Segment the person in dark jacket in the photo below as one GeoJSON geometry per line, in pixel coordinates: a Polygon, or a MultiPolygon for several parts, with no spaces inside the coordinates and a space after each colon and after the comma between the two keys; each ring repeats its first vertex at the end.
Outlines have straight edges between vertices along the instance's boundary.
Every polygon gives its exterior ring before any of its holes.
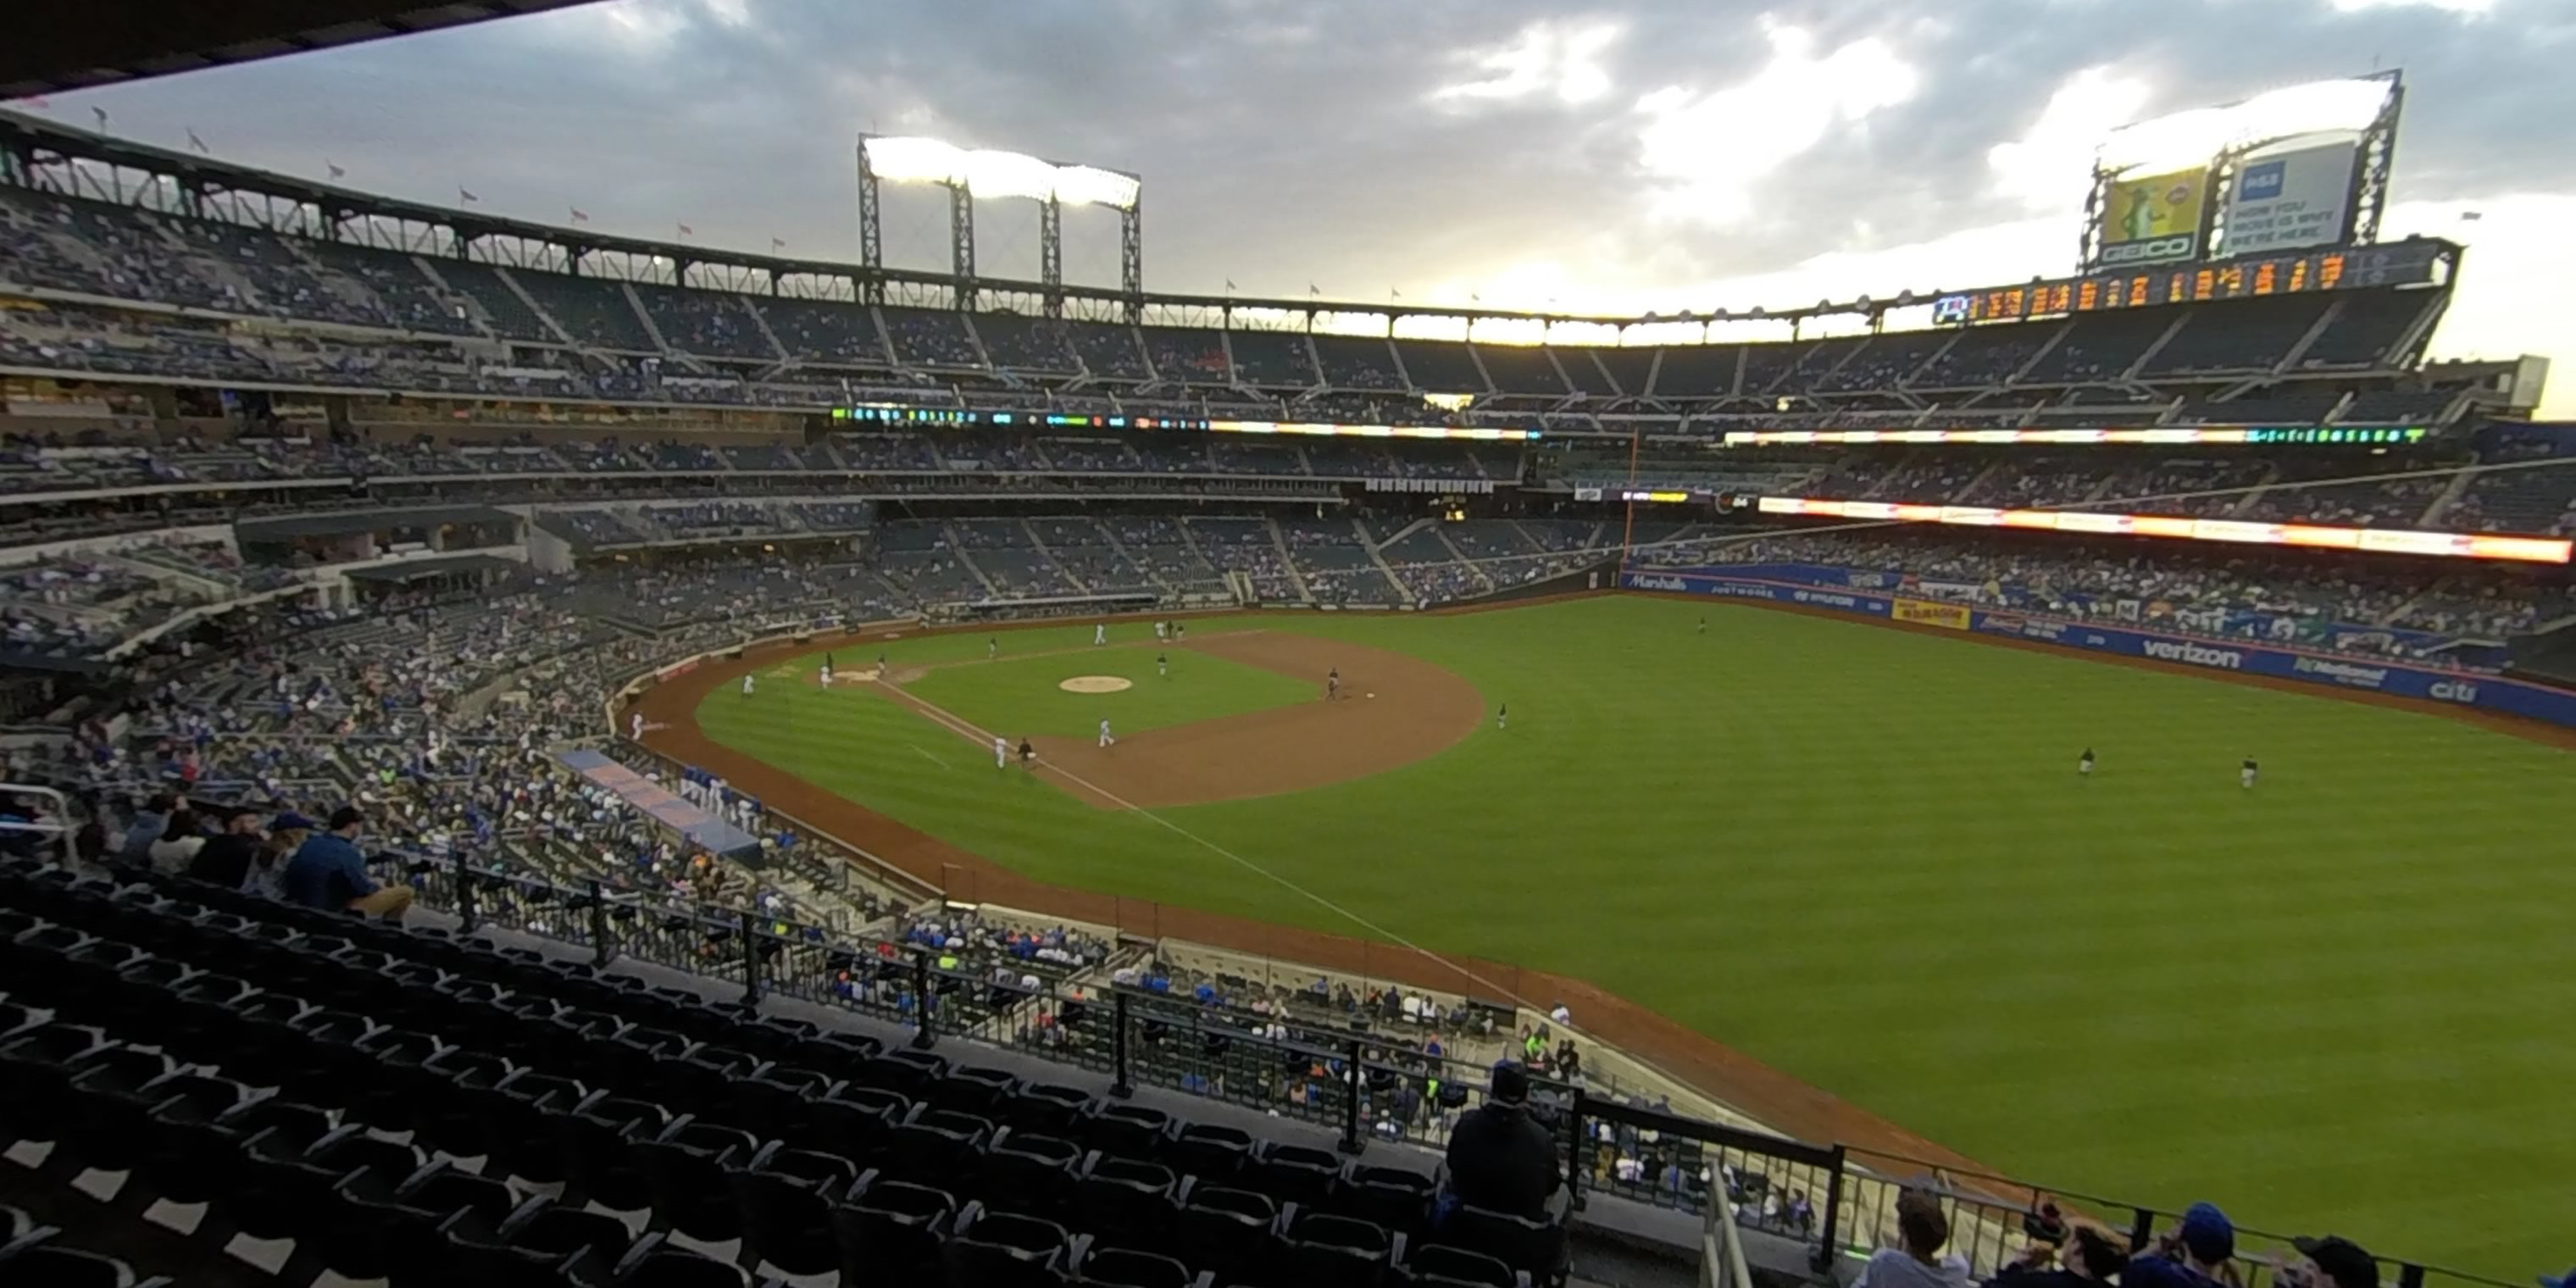
{"type": "Polygon", "coordinates": [[[1462,1204],[1539,1221],[1549,1219],[1548,1205],[1562,1185],[1555,1140],[1547,1128],[1532,1115],[1528,1102],[1531,1081],[1524,1066],[1506,1060],[1494,1066],[1487,1103],[1461,1117],[1451,1133],[1446,1150],[1446,1174],[1442,1214],[1462,1204]]]}
{"type": "Polygon", "coordinates": [[[2004,1266],[1987,1284],[1985,1288],[2086,1288],[2115,1281],[2127,1259],[2123,1239],[2098,1225],[2080,1221],[2066,1224],[2063,1241],[2035,1240],[2020,1258],[2004,1266]]]}
{"type": "Polygon", "coordinates": [[[185,875],[192,879],[209,882],[229,890],[239,890],[245,885],[254,863],[265,843],[255,814],[248,810],[236,810],[226,818],[219,833],[206,841],[189,862],[185,875]]]}

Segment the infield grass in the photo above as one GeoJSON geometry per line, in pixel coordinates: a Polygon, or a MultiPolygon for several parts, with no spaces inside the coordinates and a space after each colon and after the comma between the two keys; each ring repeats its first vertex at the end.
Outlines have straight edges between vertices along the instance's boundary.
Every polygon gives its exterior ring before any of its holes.
{"type": "Polygon", "coordinates": [[[1313,700],[1319,696],[1314,686],[1279,674],[1184,649],[1160,648],[1144,643],[985,661],[969,660],[939,666],[904,685],[907,691],[981,728],[1018,738],[1024,734],[1089,737],[1105,717],[1121,735],[1313,700]],[[1132,687],[1111,693],[1075,693],[1060,688],[1060,682],[1072,677],[1124,678],[1132,687]],[[1171,659],[1168,674],[1157,666],[1158,655],[1171,659]]]}
{"type": "MultiPolygon", "coordinates": [[[[1329,789],[1166,811],[1183,828],[1421,945],[1584,977],[1977,1159],[2034,1182],[2172,1207],[2209,1197],[2249,1227],[2348,1234],[2379,1252],[2513,1278],[2564,1267],[2576,1136],[2561,1029],[2576,1005],[2576,756],[2431,716],[1740,606],[1619,597],[1456,617],[1302,615],[1228,621],[1394,648],[1455,671],[1513,714],[1431,760],[1329,789]],[[2258,788],[2240,789],[2236,762],[2253,754],[2265,767],[2258,788]],[[2102,757],[2090,781],[2073,770],[2087,745],[2102,757]]],[[[715,739],[1043,880],[1345,933],[1367,932],[1148,819],[1097,810],[1023,774],[996,774],[976,749],[883,697],[765,684],[756,698],[711,694],[698,717],[715,739]]],[[[981,636],[895,642],[895,662],[984,654],[981,636]]],[[[1005,635],[1022,652],[1089,642],[1088,627],[1005,635]]],[[[1069,673],[1029,664],[1033,713],[1069,673]]]]}

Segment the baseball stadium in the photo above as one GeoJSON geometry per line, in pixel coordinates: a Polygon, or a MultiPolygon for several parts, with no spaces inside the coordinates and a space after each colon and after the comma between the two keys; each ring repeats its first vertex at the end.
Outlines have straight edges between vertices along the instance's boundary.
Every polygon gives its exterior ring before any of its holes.
{"type": "MultiPolygon", "coordinates": [[[[85,45],[1,60],[0,275],[0,847],[0,1284],[685,1285],[1967,1285],[2070,1276],[2147,1288],[2516,1286],[2570,1258],[2560,1009],[2575,1000],[2576,428],[2534,417],[2547,362],[2428,360],[2474,239],[2382,238],[2406,81],[2384,70],[2114,130],[2095,148],[2079,256],[2056,278],[1700,315],[1619,317],[1148,290],[1140,209],[1152,175],[852,131],[854,256],[754,255],[404,199],[130,138],[38,99],[167,62],[85,45]],[[933,200],[958,229],[947,265],[890,264],[885,210],[933,200]],[[1119,224],[1118,281],[1065,280],[1062,207],[1119,224]],[[1037,228],[1038,281],[978,273],[976,223],[1037,228]]],[[[200,15],[194,65],[247,57],[250,15],[200,15]]],[[[420,27],[352,3],[340,39],[420,27]]]]}

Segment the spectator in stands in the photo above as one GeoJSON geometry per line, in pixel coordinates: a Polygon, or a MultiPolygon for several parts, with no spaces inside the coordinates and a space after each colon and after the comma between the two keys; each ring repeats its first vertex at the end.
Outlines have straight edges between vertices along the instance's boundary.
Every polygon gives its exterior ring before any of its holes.
{"type": "Polygon", "coordinates": [[[309,839],[316,826],[312,819],[289,810],[273,818],[265,843],[243,885],[246,890],[280,900],[285,898],[283,878],[292,858],[309,839]]]}
{"type": "Polygon", "coordinates": [[[182,807],[168,815],[162,835],[147,848],[147,856],[155,872],[173,875],[185,873],[206,841],[197,813],[192,809],[182,807]]]}
{"type": "Polygon", "coordinates": [[[354,806],[344,806],[331,815],[328,831],[304,842],[289,861],[283,877],[283,893],[289,901],[316,908],[357,912],[366,916],[398,921],[411,905],[414,895],[409,885],[382,885],[368,874],[363,853],[355,842],[364,825],[364,816],[354,806]]]}
{"type": "MultiPolygon", "coordinates": [[[[2302,1256],[2296,1267],[2285,1266],[2276,1279],[2287,1288],[2379,1288],[2379,1271],[2376,1261],[2368,1252],[2352,1241],[2338,1236],[2294,1238],[2293,1245],[2302,1256]]],[[[2540,1281],[2555,1288],[2565,1280],[2554,1281],[2545,1278],[2540,1281]]]]}
{"type": "Polygon", "coordinates": [[[225,820],[220,833],[204,842],[190,861],[184,873],[189,877],[233,890],[244,888],[254,867],[258,864],[266,843],[260,831],[256,814],[248,809],[234,810],[225,820]]]}
{"type": "Polygon", "coordinates": [[[2064,1227],[2062,1240],[2035,1239],[2021,1257],[2003,1267],[1987,1284],[1987,1288],[2083,1288],[2087,1285],[2111,1282],[2120,1272],[2127,1258],[2123,1240],[2104,1227],[2087,1222],[2076,1222],[2064,1227]]]}
{"type": "Polygon", "coordinates": [[[182,802],[166,792],[150,797],[132,816],[119,848],[119,857],[129,863],[140,864],[148,862],[150,848],[162,838],[171,814],[182,802]]]}
{"type": "Polygon", "coordinates": [[[1896,1206],[1900,1247],[1880,1249],[1871,1256],[1852,1288],[1961,1288],[1969,1282],[1970,1270],[1965,1258],[1957,1254],[1941,1255],[1950,1237],[1949,1221],[1938,1197],[1928,1191],[1909,1189],[1900,1194],[1896,1206]]]}
{"type": "Polygon", "coordinates": [[[1554,1139],[1548,1129],[1534,1117],[1529,1107],[1530,1079],[1524,1066],[1507,1060],[1494,1065],[1487,1103],[1461,1117],[1448,1139],[1440,1211],[1442,1217],[1459,1206],[1470,1206],[1536,1220],[1547,1219],[1549,1205],[1562,1186],[1554,1139]]]}
{"type": "Polygon", "coordinates": [[[2180,1225],[2159,1238],[2151,1249],[2132,1258],[2121,1274],[2122,1288],[2204,1288],[2228,1282],[2227,1264],[2235,1253],[2232,1222],[2214,1205],[2203,1201],[2188,1208],[2180,1225]]]}

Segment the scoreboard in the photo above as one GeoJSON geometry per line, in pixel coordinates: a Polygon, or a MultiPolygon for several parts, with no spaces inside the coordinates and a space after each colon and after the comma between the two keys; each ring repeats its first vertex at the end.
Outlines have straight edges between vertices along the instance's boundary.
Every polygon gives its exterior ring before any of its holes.
{"type": "Polygon", "coordinates": [[[2360,247],[2346,247],[2197,264],[2114,271],[1941,296],[1932,302],[1935,325],[1966,325],[2135,308],[2368,287],[2430,284],[2438,280],[2446,243],[2426,240],[2360,247]]]}

